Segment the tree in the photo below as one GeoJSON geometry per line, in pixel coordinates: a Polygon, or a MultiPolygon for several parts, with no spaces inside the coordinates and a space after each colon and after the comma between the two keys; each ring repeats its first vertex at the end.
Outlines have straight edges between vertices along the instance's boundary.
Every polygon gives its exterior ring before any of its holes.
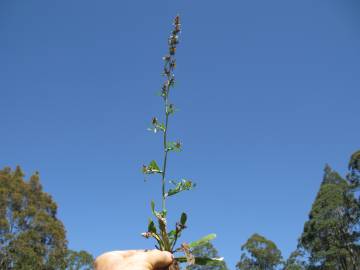
{"type": "Polygon", "coordinates": [[[284,264],[284,270],[303,270],[307,269],[307,267],[306,263],[303,259],[303,252],[299,249],[298,249],[291,253],[289,257],[284,264]]]}
{"type": "MultiPolygon", "coordinates": [[[[218,258],[219,256],[217,249],[214,247],[212,243],[208,242],[200,246],[195,247],[192,251],[193,255],[197,257],[218,258]]],[[[214,261],[207,265],[192,265],[187,267],[188,270],[228,270],[228,268],[225,261],[214,261]]]]}
{"type": "Polygon", "coordinates": [[[83,251],[84,250],[78,252],[69,250],[67,256],[67,270],[92,270],[93,268],[93,264],[94,260],[93,256],[88,253],[89,252],[83,251]]]}
{"type": "Polygon", "coordinates": [[[309,258],[309,269],[350,270],[356,270],[359,262],[359,253],[360,251],[358,243],[360,239],[359,229],[360,213],[360,206],[354,195],[353,186],[350,182],[342,178],[338,173],[334,171],[326,165],[323,180],[309,215],[309,220],[305,223],[303,232],[299,240],[299,246],[306,251],[309,258]]]}
{"type": "Polygon", "coordinates": [[[242,270],[274,270],[278,268],[282,264],[282,260],[281,251],[277,247],[275,243],[258,234],[253,234],[241,248],[242,252],[240,260],[236,265],[237,269],[242,270]]]}
{"type": "Polygon", "coordinates": [[[349,170],[353,170],[359,172],[360,170],[360,150],[352,154],[352,155],[349,162],[349,170]]]}
{"type": "Polygon", "coordinates": [[[347,176],[347,179],[349,183],[350,188],[350,192],[354,196],[358,195],[359,196],[355,199],[355,204],[357,204],[357,208],[355,208],[355,211],[351,214],[352,218],[352,226],[351,230],[354,236],[354,242],[356,242],[355,249],[355,253],[356,255],[354,259],[356,265],[360,265],[360,193],[359,195],[360,188],[360,150],[353,153],[350,159],[348,168],[349,172],[347,176]]]}
{"type": "MultiPolygon", "coordinates": [[[[347,174],[347,179],[350,185],[350,190],[355,193],[356,192],[360,190],[360,150],[356,152],[351,156],[348,167],[349,171],[348,176],[347,174]]],[[[360,203],[360,198],[358,198],[358,203],[360,203]]]]}
{"type": "MultiPolygon", "coordinates": [[[[66,232],[62,223],[56,216],[57,212],[57,206],[49,194],[44,192],[40,183],[38,172],[31,176],[27,183],[24,179],[24,175],[19,166],[13,172],[9,167],[0,171],[0,269],[5,270],[44,270],[83,269],[81,268],[67,268],[71,261],[72,253],[67,248],[66,232]]],[[[84,253],[80,253],[80,257],[84,257],[84,253]]]]}

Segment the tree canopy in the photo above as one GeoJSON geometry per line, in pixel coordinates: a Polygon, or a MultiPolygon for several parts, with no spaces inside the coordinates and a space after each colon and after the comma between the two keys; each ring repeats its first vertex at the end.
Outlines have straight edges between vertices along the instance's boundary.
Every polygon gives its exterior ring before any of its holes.
{"type": "Polygon", "coordinates": [[[282,264],[282,258],[281,251],[277,247],[275,243],[258,234],[253,234],[241,248],[242,252],[240,260],[236,265],[237,269],[242,270],[274,270],[282,264]]]}
{"type": "Polygon", "coordinates": [[[355,197],[353,190],[353,186],[346,180],[326,165],[323,180],[309,215],[309,220],[305,223],[303,232],[299,240],[299,244],[307,253],[309,260],[309,269],[316,269],[353,270],[358,269],[360,249],[359,243],[360,237],[359,225],[360,219],[360,207],[359,202],[355,197]]]}
{"type": "Polygon", "coordinates": [[[50,195],[43,191],[38,173],[33,174],[28,182],[24,180],[24,174],[18,166],[13,172],[10,168],[5,168],[0,171],[0,268],[6,270],[26,270],[35,269],[39,270],[86,269],[91,269],[92,262],[90,263],[92,257],[90,254],[70,252],[67,247],[66,232],[62,222],[57,217],[57,206],[50,195]],[[90,268],[80,268],[87,265],[90,268]]]}
{"type": "Polygon", "coordinates": [[[69,250],[67,254],[66,260],[67,262],[67,270],[92,270],[93,268],[93,264],[94,260],[92,255],[91,255],[87,252],[82,250],[78,252],[70,250],[69,250]]]}

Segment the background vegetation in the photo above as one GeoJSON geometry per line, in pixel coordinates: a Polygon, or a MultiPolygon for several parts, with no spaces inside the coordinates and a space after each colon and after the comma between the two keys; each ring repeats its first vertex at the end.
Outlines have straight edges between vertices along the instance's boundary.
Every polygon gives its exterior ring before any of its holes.
{"type": "MultiPolygon", "coordinates": [[[[360,198],[358,192],[360,188],[360,150],[351,156],[347,175],[343,177],[326,165],[324,171],[324,175],[314,202],[311,208],[308,219],[304,225],[303,233],[299,236],[298,245],[292,254],[286,259],[282,257],[281,252],[274,242],[261,235],[254,233],[241,247],[239,251],[239,262],[235,265],[238,270],[358,270],[360,265],[360,198]]],[[[68,249],[65,229],[62,223],[57,217],[57,206],[49,194],[43,191],[38,173],[33,174],[27,182],[24,178],[24,174],[18,166],[14,171],[6,167],[0,171],[0,268],[8,270],[27,270],[34,269],[49,270],[66,269],[71,270],[92,269],[93,256],[85,251],[76,252],[68,249]]],[[[207,242],[194,248],[193,252],[195,256],[219,257],[219,253],[211,243],[207,242]]],[[[193,270],[228,270],[225,261],[203,266],[194,265],[187,268],[193,270]]],[[[271,226],[270,223],[263,226],[271,226]]]]}

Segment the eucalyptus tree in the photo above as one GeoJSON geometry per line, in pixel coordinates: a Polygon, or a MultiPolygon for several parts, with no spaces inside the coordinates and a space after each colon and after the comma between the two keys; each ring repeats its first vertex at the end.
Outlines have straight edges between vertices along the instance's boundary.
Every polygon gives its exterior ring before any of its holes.
{"type": "Polygon", "coordinates": [[[359,269],[359,256],[360,248],[359,244],[360,236],[359,232],[360,212],[359,200],[355,196],[354,189],[357,184],[341,177],[338,173],[334,171],[328,166],[326,166],[322,183],[309,215],[309,220],[305,223],[303,232],[299,240],[299,246],[305,250],[308,257],[309,269],[349,270],[354,270],[359,269]]]}
{"type": "Polygon", "coordinates": [[[66,232],[63,224],[57,217],[57,205],[50,195],[44,191],[40,182],[40,178],[37,172],[30,177],[29,181],[25,181],[24,174],[19,166],[13,171],[9,168],[0,169],[0,270],[88,270],[92,269],[92,256],[88,253],[84,251],[78,252],[72,251],[67,248],[66,232]]]}
{"type": "Polygon", "coordinates": [[[300,249],[296,249],[295,251],[291,253],[288,259],[284,262],[284,266],[283,270],[306,270],[308,269],[306,261],[304,258],[304,252],[300,249]]]}
{"type": "Polygon", "coordinates": [[[236,265],[237,269],[242,270],[272,270],[279,269],[282,265],[282,258],[281,251],[277,247],[275,243],[258,234],[253,234],[241,248],[242,252],[240,260],[236,265]]]}
{"type": "Polygon", "coordinates": [[[79,251],[75,251],[69,250],[66,257],[67,266],[66,270],[92,270],[94,269],[93,262],[94,264],[94,259],[92,255],[87,252],[83,250],[79,251]]]}
{"type": "Polygon", "coordinates": [[[51,196],[43,191],[40,182],[38,172],[31,176],[28,182],[24,181],[24,175],[19,166],[14,172],[9,167],[0,171],[0,263],[1,269],[12,269],[16,270],[29,269],[42,269],[46,270],[65,269],[66,267],[67,243],[65,230],[61,221],[56,217],[57,211],[57,204],[52,200],[51,196]]]}

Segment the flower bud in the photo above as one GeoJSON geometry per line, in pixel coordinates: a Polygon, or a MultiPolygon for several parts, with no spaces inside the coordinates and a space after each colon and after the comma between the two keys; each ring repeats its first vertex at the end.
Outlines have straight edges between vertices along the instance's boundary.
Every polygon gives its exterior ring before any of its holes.
{"type": "Polygon", "coordinates": [[[153,117],[152,122],[153,125],[156,125],[158,122],[156,117],[153,117]]]}
{"type": "Polygon", "coordinates": [[[141,233],[142,236],[146,238],[150,238],[151,237],[151,233],[149,232],[148,232],[141,233]]]}
{"type": "Polygon", "coordinates": [[[169,51],[170,55],[174,55],[176,51],[176,47],[175,46],[171,46],[169,49],[169,51]]]}

